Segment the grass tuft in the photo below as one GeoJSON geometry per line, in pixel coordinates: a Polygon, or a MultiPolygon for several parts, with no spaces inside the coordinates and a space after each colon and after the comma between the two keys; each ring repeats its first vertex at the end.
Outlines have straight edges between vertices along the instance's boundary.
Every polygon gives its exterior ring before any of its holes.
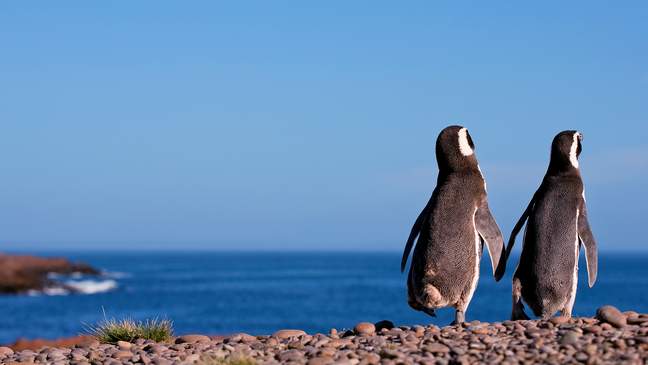
{"type": "Polygon", "coordinates": [[[87,325],[85,332],[95,338],[102,343],[115,344],[119,341],[133,342],[138,339],[152,340],[158,342],[162,342],[169,341],[173,335],[173,326],[171,320],[150,319],[143,321],[138,321],[128,318],[119,320],[103,318],[104,320],[94,325],[87,325]]]}

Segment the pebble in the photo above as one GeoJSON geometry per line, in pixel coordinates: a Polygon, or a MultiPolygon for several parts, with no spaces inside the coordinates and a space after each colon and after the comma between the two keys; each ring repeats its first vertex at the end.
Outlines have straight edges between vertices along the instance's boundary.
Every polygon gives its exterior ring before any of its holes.
{"type": "Polygon", "coordinates": [[[375,325],[376,331],[380,331],[383,329],[391,330],[392,329],[395,327],[393,323],[394,322],[392,322],[388,320],[382,320],[374,324],[375,325]]]}
{"type": "Polygon", "coordinates": [[[5,347],[0,347],[0,357],[2,357],[9,356],[14,354],[14,352],[11,348],[5,347]]]}
{"type": "Polygon", "coordinates": [[[211,340],[208,336],[202,335],[192,334],[194,335],[186,335],[178,337],[175,342],[176,344],[189,343],[210,342],[211,340]]]}
{"type": "Polygon", "coordinates": [[[648,318],[636,317],[627,317],[627,324],[634,325],[641,325],[648,322],[648,318]]]}
{"type": "Polygon", "coordinates": [[[303,336],[307,333],[301,330],[283,329],[285,330],[280,330],[274,333],[273,336],[278,338],[281,339],[287,339],[292,337],[296,337],[303,336]]]}
{"type": "Polygon", "coordinates": [[[552,324],[556,325],[560,325],[564,324],[569,323],[570,319],[569,317],[563,316],[556,316],[558,317],[554,317],[549,320],[552,324]]]}
{"type": "Polygon", "coordinates": [[[561,345],[570,345],[572,346],[577,345],[579,340],[580,336],[577,332],[573,331],[568,331],[570,332],[567,332],[561,337],[560,342],[561,345]]]}
{"type": "Polygon", "coordinates": [[[6,347],[0,347],[0,364],[33,363],[59,365],[67,364],[78,365],[130,365],[134,364],[155,365],[223,364],[234,363],[236,359],[249,360],[258,364],[328,365],[333,364],[359,365],[440,364],[473,364],[489,363],[516,364],[539,363],[552,364],[575,363],[592,364],[625,363],[648,364],[648,328],[633,324],[632,320],[648,319],[648,315],[628,313],[628,324],[621,329],[611,325],[605,310],[601,316],[607,320],[602,324],[597,319],[583,318],[568,319],[557,317],[548,320],[508,321],[501,323],[482,323],[475,321],[459,326],[408,326],[394,327],[388,323],[360,323],[351,331],[344,331],[346,337],[339,338],[337,331],[332,330],[330,335],[316,334],[310,335],[298,330],[282,330],[271,336],[254,336],[246,334],[238,334],[214,340],[202,335],[179,336],[173,343],[156,343],[149,341],[120,342],[114,345],[94,343],[85,347],[63,348],[46,348],[35,351],[14,351],[6,347]]]}
{"type": "Polygon", "coordinates": [[[128,351],[118,351],[113,354],[112,357],[116,359],[129,359],[133,357],[134,356],[132,352],[128,351]]]}
{"type": "Polygon", "coordinates": [[[289,350],[281,352],[278,356],[278,359],[283,362],[294,361],[298,361],[302,359],[303,355],[300,351],[296,350],[289,350]]]}
{"type": "Polygon", "coordinates": [[[442,344],[436,343],[431,343],[433,344],[426,345],[423,349],[428,352],[435,353],[446,353],[450,352],[450,349],[446,346],[442,344]]]}
{"type": "Polygon", "coordinates": [[[118,347],[123,350],[130,350],[132,346],[132,344],[128,342],[124,341],[118,341],[117,344],[118,347]]]}
{"type": "Polygon", "coordinates": [[[359,335],[363,335],[368,336],[372,335],[375,333],[376,329],[375,325],[373,323],[365,322],[361,322],[356,325],[354,329],[354,332],[359,335]]]}
{"type": "Polygon", "coordinates": [[[616,307],[609,305],[600,307],[597,311],[597,318],[601,321],[609,324],[613,326],[619,328],[624,328],[627,324],[627,320],[624,314],[619,311],[616,307]]]}

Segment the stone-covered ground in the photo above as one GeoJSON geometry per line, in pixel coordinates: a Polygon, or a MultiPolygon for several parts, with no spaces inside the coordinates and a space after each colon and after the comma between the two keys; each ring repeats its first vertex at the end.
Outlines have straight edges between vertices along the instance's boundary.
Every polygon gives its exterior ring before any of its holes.
{"type": "Polygon", "coordinates": [[[438,327],[432,326],[394,327],[388,320],[377,323],[360,323],[353,330],[341,331],[332,330],[329,334],[307,334],[298,330],[281,330],[270,336],[255,336],[239,334],[223,338],[212,338],[201,335],[178,336],[172,343],[157,343],[141,340],[131,343],[123,342],[113,345],[94,342],[70,348],[54,348],[46,347],[36,351],[26,350],[15,353],[7,347],[0,348],[0,363],[5,364],[23,363],[74,364],[80,365],[95,364],[275,364],[279,363],[316,365],[327,364],[469,364],[477,363],[502,364],[542,363],[551,364],[581,363],[586,364],[648,364],[648,315],[631,312],[622,313],[610,306],[600,308],[596,318],[571,318],[557,317],[550,320],[508,321],[500,323],[482,323],[475,321],[457,326],[438,327]]]}

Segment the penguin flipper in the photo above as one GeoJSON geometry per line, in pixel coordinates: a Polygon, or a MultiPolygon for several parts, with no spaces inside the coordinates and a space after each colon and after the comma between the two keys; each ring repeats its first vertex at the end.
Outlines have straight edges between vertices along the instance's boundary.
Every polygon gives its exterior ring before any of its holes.
{"type": "Polygon", "coordinates": [[[401,271],[402,273],[405,269],[410,252],[413,246],[415,240],[419,234],[423,223],[427,217],[431,203],[436,199],[437,190],[436,187],[431,197],[426,205],[417,218],[412,228],[409,236],[405,246],[401,262],[401,271]]]}
{"type": "Polygon", "coordinates": [[[495,274],[495,280],[498,281],[502,278],[505,272],[507,260],[514,245],[516,237],[524,225],[532,210],[538,193],[537,190],[533,197],[512,231],[507,245],[505,253],[500,259],[495,274]]]}
{"type": "Polygon", "coordinates": [[[589,288],[593,286],[597,278],[598,262],[597,244],[590,227],[587,217],[587,211],[584,201],[579,211],[578,222],[578,235],[581,243],[585,249],[585,254],[587,266],[589,288]]]}
{"type": "Polygon", "coordinates": [[[498,265],[504,252],[504,246],[502,234],[489,208],[487,200],[484,198],[481,204],[478,208],[475,214],[475,226],[482,240],[486,245],[490,256],[493,273],[494,275],[498,265]]]}

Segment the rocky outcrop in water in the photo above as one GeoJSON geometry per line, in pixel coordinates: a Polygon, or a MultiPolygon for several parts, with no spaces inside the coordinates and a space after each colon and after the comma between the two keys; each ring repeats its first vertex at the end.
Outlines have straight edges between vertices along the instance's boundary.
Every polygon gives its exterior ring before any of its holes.
{"type": "Polygon", "coordinates": [[[9,255],[0,253],[0,294],[17,294],[26,293],[30,291],[41,291],[50,286],[65,286],[48,277],[51,274],[69,275],[75,273],[79,273],[87,275],[98,275],[99,271],[84,263],[75,263],[63,258],[46,258],[23,255],[9,255]]]}

